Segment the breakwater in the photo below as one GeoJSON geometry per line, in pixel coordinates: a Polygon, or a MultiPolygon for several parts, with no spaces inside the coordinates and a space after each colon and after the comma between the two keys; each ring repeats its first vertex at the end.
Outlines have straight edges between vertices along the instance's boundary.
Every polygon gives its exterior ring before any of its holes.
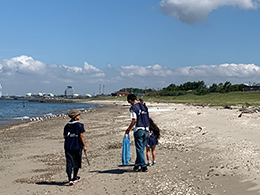
{"type": "Polygon", "coordinates": [[[74,103],[74,101],[69,99],[31,99],[27,101],[33,102],[44,103],[74,103]]]}

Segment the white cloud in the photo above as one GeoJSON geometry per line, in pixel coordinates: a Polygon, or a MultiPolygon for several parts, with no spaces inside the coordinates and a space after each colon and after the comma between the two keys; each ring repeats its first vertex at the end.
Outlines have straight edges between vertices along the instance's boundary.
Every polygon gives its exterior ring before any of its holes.
{"type": "Polygon", "coordinates": [[[58,95],[63,94],[67,85],[72,85],[74,89],[75,93],[84,94],[93,92],[98,93],[99,89],[99,84],[105,85],[105,93],[110,93],[126,87],[143,88],[158,88],[167,87],[170,83],[179,84],[191,81],[203,81],[207,84],[217,83],[229,81],[233,84],[260,82],[260,67],[254,64],[228,64],[191,66],[175,68],[164,67],[158,64],[146,66],[130,65],[117,68],[110,66],[102,70],[85,62],[83,67],[49,64],[35,60],[31,57],[25,56],[22,56],[4,60],[0,62],[0,83],[3,87],[3,94],[25,94],[28,92],[37,93],[42,92],[58,94],[58,95]]]}
{"type": "Polygon", "coordinates": [[[259,78],[260,74],[260,67],[255,65],[256,64],[222,64],[220,65],[203,65],[192,67],[184,67],[176,69],[174,73],[174,79],[175,77],[177,83],[181,83],[189,81],[197,81],[202,80],[208,84],[209,86],[213,83],[217,83],[217,84],[221,82],[223,83],[227,81],[228,81],[234,84],[240,84],[244,83],[253,82],[259,83],[260,82],[259,78]]]}
{"type": "Polygon", "coordinates": [[[107,68],[111,69],[114,68],[110,65],[112,64],[107,64],[107,68]]]}
{"type": "Polygon", "coordinates": [[[260,73],[260,67],[253,64],[232,64],[210,65],[190,66],[173,69],[168,67],[163,67],[157,64],[156,65],[143,67],[134,65],[122,67],[120,73],[121,77],[125,77],[129,80],[133,79],[137,83],[142,83],[142,87],[149,86],[153,88],[161,87],[165,87],[172,83],[179,84],[190,81],[197,81],[201,80],[205,82],[210,85],[213,83],[217,83],[229,81],[232,83],[239,83],[239,84],[251,81],[259,83],[260,73]]]}
{"type": "Polygon", "coordinates": [[[3,72],[15,72],[23,74],[23,73],[28,74],[28,73],[35,74],[40,74],[44,73],[46,66],[45,64],[39,61],[35,61],[32,57],[28,57],[28,56],[23,55],[21,56],[3,60],[3,64],[1,64],[0,69],[3,72]]]}
{"type": "Polygon", "coordinates": [[[236,6],[242,9],[257,9],[259,5],[259,0],[161,0],[160,4],[160,8],[163,14],[168,15],[169,15],[180,20],[181,22],[191,24],[198,22],[202,22],[206,20],[210,12],[222,6],[236,6]]]}
{"type": "Polygon", "coordinates": [[[62,67],[65,71],[69,72],[80,73],[84,70],[82,68],[73,66],[73,67],[63,65],[62,67]]]}
{"type": "Polygon", "coordinates": [[[134,65],[126,66],[121,67],[121,71],[120,72],[121,76],[128,76],[132,77],[137,76],[145,76],[149,77],[154,76],[164,77],[172,74],[172,71],[168,69],[170,68],[165,68],[157,64],[156,65],[148,66],[145,67],[141,66],[134,65]]]}
{"type": "Polygon", "coordinates": [[[217,77],[228,78],[226,77],[243,78],[250,76],[256,76],[260,75],[260,67],[257,66],[253,64],[222,64],[220,65],[203,65],[192,67],[186,67],[178,69],[177,69],[176,73],[179,74],[187,76],[198,77],[202,77],[206,78],[207,77],[213,77],[211,76],[217,77]]]}
{"type": "Polygon", "coordinates": [[[84,69],[85,73],[90,74],[92,78],[93,77],[104,77],[105,75],[102,70],[101,70],[97,68],[92,65],[91,65],[86,62],[84,64],[84,69]]]}
{"type": "Polygon", "coordinates": [[[0,62],[0,83],[4,86],[4,90],[6,90],[9,94],[13,94],[31,92],[52,92],[58,94],[62,94],[67,85],[72,85],[80,90],[85,90],[87,91],[89,87],[97,82],[102,81],[101,79],[105,77],[105,75],[103,71],[85,62],[83,67],[72,67],[64,65],[48,64],[35,60],[31,57],[23,55],[22,56],[6,59],[0,62]]]}

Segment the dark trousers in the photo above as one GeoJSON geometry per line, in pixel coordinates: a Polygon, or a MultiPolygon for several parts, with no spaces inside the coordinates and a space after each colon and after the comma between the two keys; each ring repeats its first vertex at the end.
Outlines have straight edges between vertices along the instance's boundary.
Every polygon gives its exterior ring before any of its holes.
{"type": "Polygon", "coordinates": [[[83,150],[66,150],[65,148],[66,165],[66,170],[68,177],[69,181],[71,181],[72,170],[74,171],[73,176],[74,180],[77,176],[77,175],[79,168],[81,168],[82,151],[83,150]]]}

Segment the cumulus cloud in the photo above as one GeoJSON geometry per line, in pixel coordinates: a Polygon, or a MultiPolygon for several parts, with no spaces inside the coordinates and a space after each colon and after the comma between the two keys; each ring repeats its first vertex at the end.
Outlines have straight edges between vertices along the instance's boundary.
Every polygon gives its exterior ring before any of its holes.
{"type": "Polygon", "coordinates": [[[45,64],[39,61],[35,61],[32,57],[28,57],[28,56],[23,55],[21,56],[12,58],[3,60],[3,61],[0,67],[0,71],[4,73],[16,72],[22,74],[40,74],[44,73],[46,66],[45,64]]]}
{"type": "Polygon", "coordinates": [[[259,6],[259,0],[162,0],[160,3],[160,8],[163,14],[168,15],[180,20],[180,21],[184,23],[193,24],[197,22],[202,22],[206,20],[210,12],[222,6],[235,6],[240,8],[241,9],[257,9],[259,6]]]}
{"type": "Polygon", "coordinates": [[[107,68],[112,69],[113,68],[111,64],[107,64],[107,68]]]}
{"type": "Polygon", "coordinates": [[[260,74],[260,68],[257,66],[253,64],[223,64],[219,65],[203,65],[192,67],[186,67],[178,69],[179,73],[183,75],[187,75],[195,77],[199,77],[201,76],[205,78],[206,77],[212,77],[235,78],[245,78],[249,76],[259,76],[260,74]]]}
{"type": "Polygon", "coordinates": [[[89,74],[91,77],[104,77],[105,75],[103,71],[97,68],[92,65],[91,65],[86,62],[84,64],[84,69],[85,73],[89,74]]]}
{"type": "Polygon", "coordinates": [[[87,91],[89,86],[90,86],[94,83],[101,81],[105,77],[105,73],[101,70],[85,62],[83,68],[75,66],[72,67],[64,65],[50,64],[46,64],[42,62],[35,60],[31,57],[23,55],[22,56],[6,59],[0,62],[0,84],[2,84],[7,92],[13,94],[31,92],[36,92],[36,93],[45,91],[50,92],[58,91],[58,93],[62,94],[67,85],[73,85],[79,89],[87,91]]]}
{"type": "Polygon", "coordinates": [[[147,66],[146,67],[134,65],[122,67],[120,73],[121,77],[126,77],[129,81],[133,80],[132,84],[133,83],[142,83],[142,87],[149,86],[156,88],[165,87],[172,83],[179,84],[190,81],[198,81],[203,80],[209,85],[216,83],[224,82],[229,81],[232,83],[237,83],[239,84],[244,83],[248,83],[249,81],[258,83],[260,82],[259,78],[260,74],[260,67],[254,64],[232,64],[210,65],[190,66],[177,68],[173,69],[168,67],[162,67],[161,65],[155,64],[157,65],[147,66]]]}
{"type": "Polygon", "coordinates": [[[147,66],[145,67],[141,66],[133,65],[121,67],[121,69],[120,73],[122,77],[127,76],[145,76],[149,77],[154,76],[165,77],[172,74],[172,71],[168,69],[170,68],[159,66],[161,65],[155,64],[157,65],[147,66]]]}
{"type": "Polygon", "coordinates": [[[144,66],[135,65],[123,66],[115,68],[110,65],[103,70],[84,62],[83,67],[52,64],[48,64],[35,60],[31,57],[27,56],[20,56],[0,61],[0,83],[3,87],[3,94],[22,94],[24,95],[28,92],[36,93],[43,92],[49,93],[50,92],[59,95],[64,94],[64,91],[67,85],[73,86],[75,93],[83,94],[90,93],[98,93],[100,84],[105,86],[105,93],[110,93],[127,87],[142,88],[154,88],[156,89],[166,87],[170,84],[179,84],[191,81],[203,81],[207,84],[217,83],[229,81],[233,84],[238,84],[252,82],[260,83],[260,67],[254,64],[228,64],[191,66],[175,68],[168,67],[159,65],[159,64],[144,66]]]}

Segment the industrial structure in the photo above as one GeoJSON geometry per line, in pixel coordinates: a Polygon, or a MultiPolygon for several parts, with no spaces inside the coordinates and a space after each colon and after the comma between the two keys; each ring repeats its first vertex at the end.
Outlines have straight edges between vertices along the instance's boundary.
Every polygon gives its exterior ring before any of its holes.
{"type": "Polygon", "coordinates": [[[72,86],[67,86],[67,88],[65,90],[65,96],[68,98],[73,98],[74,94],[72,86]]]}
{"type": "Polygon", "coordinates": [[[2,96],[2,85],[0,83],[0,99],[2,96]]]}

